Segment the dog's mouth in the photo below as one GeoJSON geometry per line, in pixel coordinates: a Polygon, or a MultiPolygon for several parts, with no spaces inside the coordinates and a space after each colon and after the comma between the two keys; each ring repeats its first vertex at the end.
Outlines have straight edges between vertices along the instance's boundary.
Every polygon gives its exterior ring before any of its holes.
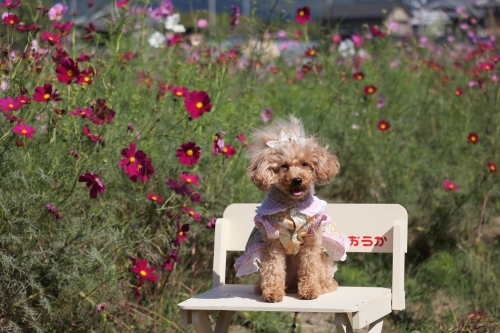
{"type": "Polygon", "coordinates": [[[291,192],[294,196],[301,196],[303,194],[303,190],[299,188],[293,188],[292,187],[291,192]]]}

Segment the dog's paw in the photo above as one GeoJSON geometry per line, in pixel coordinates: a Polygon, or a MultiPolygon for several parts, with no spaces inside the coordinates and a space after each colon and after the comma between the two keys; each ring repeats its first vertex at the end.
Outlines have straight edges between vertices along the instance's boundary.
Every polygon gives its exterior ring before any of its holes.
{"type": "Polygon", "coordinates": [[[266,292],[264,291],[262,294],[262,298],[263,298],[265,302],[272,303],[281,302],[283,301],[284,293],[266,292]]]}
{"type": "Polygon", "coordinates": [[[308,300],[312,300],[318,298],[320,294],[318,291],[314,290],[313,290],[309,292],[300,292],[299,290],[299,296],[301,299],[308,300]]]}
{"type": "Polygon", "coordinates": [[[328,293],[336,291],[338,288],[338,283],[337,281],[333,279],[330,283],[323,285],[323,293],[328,293]]]}

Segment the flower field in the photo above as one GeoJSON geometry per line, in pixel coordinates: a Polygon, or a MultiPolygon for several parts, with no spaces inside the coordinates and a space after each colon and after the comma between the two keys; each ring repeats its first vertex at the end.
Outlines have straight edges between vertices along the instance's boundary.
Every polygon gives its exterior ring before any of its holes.
{"type": "MultiPolygon", "coordinates": [[[[0,332],[185,332],[193,329],[180,327],[176,304],[211,287],[214,222],[232,202],[259,202],[266,196],[247,180],[245,154],[251,130],[292,114],[302,119],[308,132],[314,133],[339,156],[341,171],[330,184],[316,188],[319,196],[331,202],[360,203],[400,203],[408,210],[410,225],[406,283],[407,310],[392,314],[385,329],[398,332],[479,331],[485,327],[500,327],[500,245],[500,81],[500,48],[495,36],[477,37],[472,18],[463,17],[461,27],[438,43],[433,36],[403,39],[392,38],[391,27],[366,27],[365,33],[347,39],[335,33],[320,30],[307,7],[295,9],[286,24],[278,20],[256,25],[257,19],[240,17],[239,7],[233,5],[218,31],[208,32],[206,13],[191,13],[194,36],[168,0],[153,8],[142,2],[116,1],[105,19],[107,33],[99,32],[94,21],[78,27],[62,2],[46,9],[36,1],[1,0],[2,25],[0,151],[0,332]],[[260,45],[275,45],[280,55],[268,56],[266,47],[250,49],[233,35],[242,23],[262,32],[260,45]]],[[[341,285],[390,285],[391,258],[384,255],[363,256],[351,253],[335,275],[341,285]]],[[[242,313],[235,316],[233,324],[242,331],[271,332],[289,330],[293,314],[242,313]]],[[[226,281],[237,281],[232,268],[226,281]]],[[[239,254],[227,256],[231,266],[239,254]]],[[[306,331],[299,315],[299,331],[306,331]]]]}

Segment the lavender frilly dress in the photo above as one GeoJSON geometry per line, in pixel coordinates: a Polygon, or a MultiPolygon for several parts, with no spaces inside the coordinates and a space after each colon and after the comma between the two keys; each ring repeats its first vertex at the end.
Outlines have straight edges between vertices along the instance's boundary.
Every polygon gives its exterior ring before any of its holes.
{"type": "Polygon", "coordinates": [[[256,228],[255,226],[247,242],[244,254],[238,258],[234,266],[237,271],[237,276],[247,275],[258,271],[261,260],[261,254],[265,245],[262,232],[265,232],[269,239],[279,239],[285,249],[287,254],[292,255],[297,254],[301,245],[304,241],[304,237],[312,236],[317,228],[321,226],[323,240],[324,254],[333,261],[345,260],[350,241],[347,236],[338,232],[336,225],[331,218],[326,212],[327,203],[311,194],[303,203],[302,205],[296,208],[289,208],[279,202],[274,200],[268,196],[258,208],[254,219],[256,228]]]}

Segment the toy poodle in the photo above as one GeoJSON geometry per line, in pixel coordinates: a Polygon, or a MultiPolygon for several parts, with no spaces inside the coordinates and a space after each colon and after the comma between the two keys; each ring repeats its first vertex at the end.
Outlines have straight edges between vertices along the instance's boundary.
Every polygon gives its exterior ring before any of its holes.
{"type": "Polygon", "coordinates": [[[316,138],[306,135],[301,121],[291,115],[289,120],[278,120],[274,124],[254,132],[249,150],[250,165],[247,170],[249,179],[261,190],[267,193],[267,197],[256,210],[255,225],[246,246],[246,251],[235,263],[237,277],[259,271],[259,276],[255,284],[255,291],[262,294],[263,299],[267,302],[281,302],[286,292],[297,293],[301,299],[314,299],[322,294],[335,291],[338,285],[334,278],[336,267],[335,261],[344,260],[350,240],[344,235],[339,233],[335,224],[326,212],[326,202],[317,198],[314,194],[314,183],[327,184],[339,170],[339,163],[336,156],[328,152],[328,147],[321,147],[316,138]]]}

